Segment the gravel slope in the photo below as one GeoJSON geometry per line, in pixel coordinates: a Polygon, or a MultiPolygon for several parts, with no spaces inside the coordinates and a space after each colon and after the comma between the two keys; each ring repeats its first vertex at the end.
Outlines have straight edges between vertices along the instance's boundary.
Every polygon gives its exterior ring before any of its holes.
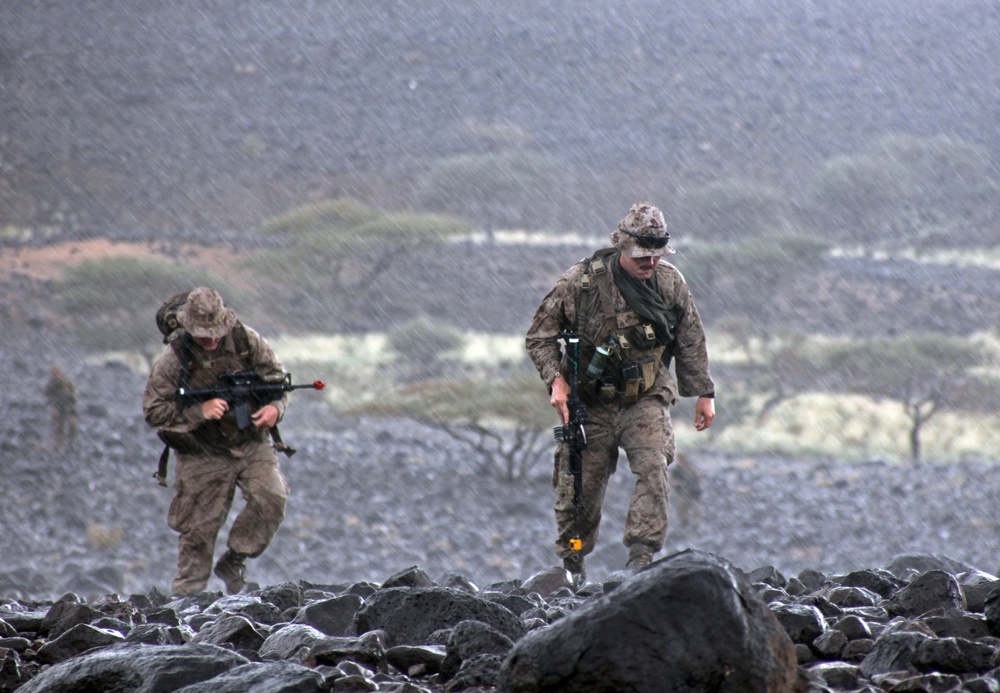
{"type": "MultiPolygon", "coordinates": [[[[251,564],[251,577],[263,584],[302,580],[321,582],[379,581],[408,566],[418,565],[436,578],[455,571],[480,584],[527,576],[555,563],[548,461],[540,462],[523,481],[505,482],[486,472],[443,434],[405,421],[336,420],[319,401],[297,393],[282,433],[300,452],[283,466],[293,489],[286,521],[268,552],[251,564]]],[[[145,377],[115,364],[81,365],[71,371],[82,391],[83,435],[78,453],[61,455],[47,449],[47,414],[34,393],[36,381],[46,375],[43,362],[29,362],[5,348],[0,354],[0,371],[16,375],[3,391],[2,474],[0,478],[0,525],[3,529],[0,593],[51,597],[67,590],[110,590],[127,593],[170,588],[176,539],[164,522],[171,493],[150,478],[161,448],[139,415],[138,399],[145,377]]],[[[668,550],[692,547],[718,553],[746,570],[772,564],[790,576],[807,567],[834,574],[864,567],[882,567],[898,553],[940,553],[990,573],[997,571],[997,491],[992,464],[972,462],[924,467],[769,459],[694,457],[704,483],[703,521],[699,532],[671,528],[668,550]]],[[[590,576],[599,580],[623,564],[626,552],[619,542],[631,480],[624,468],[612,478],[600,545],[589,561],[590,576]]]]}

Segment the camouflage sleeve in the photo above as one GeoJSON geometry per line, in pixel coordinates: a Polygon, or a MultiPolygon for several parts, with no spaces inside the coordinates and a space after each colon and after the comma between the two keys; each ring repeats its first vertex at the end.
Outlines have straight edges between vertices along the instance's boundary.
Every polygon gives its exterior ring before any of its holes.
{"type": "Polygon", "coordinates": [[[574,325],[576,320],[576,297],[579,275],[583,267],[579,263],[563,274],[538,308],[526,335],[526,348],[531,359],[545,384],[551,388],[552,381],[560,374],[560,366],[562,355],[559,339],[560,332],[574,325]]]}
{"type": "Polygon", "coordinates": [[[143,407],[144,417],[149,427],[184,432],[190,432],[203,422],[200,405],[194,404],[179,413],[176,403],[176,396],[180,380],[180,363],[171,347],[167,346],[154,363],[143,394],[143,407]]]}
{"type": "Polygon", "coordinates": [[[679,395],[683,397],[694,397],[714,393],[715,386],[709,371],[709,367],[705,332],[696,306],[687,284],[680,272],[671,267],[674,297],[673,302],[679,312],[673,356],[675,360],[675,371],[679,395]]]}
{"type": "MultiPolygon", "coordinates": [[[[248,335],[253,362],[253,369],[265,380],[279,380],[285,377],[286,372],[283,366],[266,340],[250,327],[244,326],[248,335]]],[[[283,418],[289,399],[286,391],[281,398],[270,403],[278,409],[280,422],[283,418]]]]}

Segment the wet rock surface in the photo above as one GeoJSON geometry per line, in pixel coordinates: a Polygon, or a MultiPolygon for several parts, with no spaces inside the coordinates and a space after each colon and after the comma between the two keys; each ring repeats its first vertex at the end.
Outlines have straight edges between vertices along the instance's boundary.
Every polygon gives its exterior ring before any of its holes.
{"type": "Polygon", "coordinates": [[[745,692],[924,691],[987,692],[1000,690],[1000,625],[995,604],[1000,600],[1000,579],[967,569],[954,575],[955,561],[925,554],[905,554],[885,567],[831,576],[809,569],[788,578],[771,565],[745,574],[719,555],[689,550],[664,557],[645,568],[573,590],[567,573],[563,584],[544,597],[519,578],[481,586],[386,586],[416,565],[376,583],[283,583],[228,596],[212,591],[175,599],[157,591],[126,596],[107,594],[89,601],[72,592],[53,600],[5,599],[0,604],[0,692],[53,693],[74,690],[160,691],[383,691],[401,693],[468,691],[660,691],[670,681],[672,690],[745,692]],[[350,627],[328,630],[300,622],[304,611],[351,597],[350,627]],[[882,583],[885,595],[855,606],[843,596],[858,580],[882,583]],[[921,594],[919,613],[895,614],[893,604],[914,592],[921,594]],[[965,591],[984,585],[990,589],[982,610],[969,610],[965,591]],[[387,612],[393,616],[376,623],[372,614],[387,612]]]}

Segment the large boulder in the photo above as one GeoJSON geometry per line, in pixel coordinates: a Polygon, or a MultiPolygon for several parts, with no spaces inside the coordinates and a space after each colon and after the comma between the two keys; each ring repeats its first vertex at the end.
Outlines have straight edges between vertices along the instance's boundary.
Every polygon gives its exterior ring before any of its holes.
{"type": "Polygon", "coordinates": [[[247,659],[229,650],[211,644],[190,644],[181,646],[121,645],[78,656],[46,669],[19,689],[19,693],[64,693],[68,691],[115,691],[119,693],[169,693],[185,686],[207,680],[241,665],[249,663],[247,659]]]}
{"type": "Polygon", "coordinates": [[[504,663],[497,684],[498,692],[511,693],[630,691],[637,693],[666,691],[680,692],[713,690],[722,693],[784,693],[797,690],[800,684],[794,647],[789,637],[743,574],[721,557],[690,549],[649,565],[610,593],[590,603],[544,629],[534,631],[518,641],[504,663]]]}
{"type": "Polygon", "coordinates": [[[505,607],[477,596],[453,589],[437,587],[398,587],[380,590],[370,597],[358,612],[355,621],[356,632],[360,634],[376,629],[385,631],[389,647],[405,644],[412,645],[431,644],[430,637],[435,631],[452,628],[462,621],[473,620],[485,623],[515,641],[523,635],[525,630],[521,620],[505,607]]]}

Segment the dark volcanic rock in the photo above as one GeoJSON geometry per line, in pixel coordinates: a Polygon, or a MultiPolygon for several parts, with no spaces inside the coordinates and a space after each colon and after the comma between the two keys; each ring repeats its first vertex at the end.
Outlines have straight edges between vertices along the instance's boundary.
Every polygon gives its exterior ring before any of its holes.
{"type": "Polygon", "coordinates": [[[85,681],[89,690],[154,693],[169,693],[187,685],[210,679],[235,667],[247,663],[245,658],[228,650],[212,645],[194,645],[153,647],[140,645],[123,645],[69,660],[44,671],[19,690],[20,693],[64,693],[71,690],[83,690],[82,686],[85,681]]]}
{"type": "Polygon", "coordinates": [[[428,588],[391,588],[377,591],[357,613],[356,626],[358,632],[379,629],[386,631],[389,647],[404,644],[426,644],[428,637],[435,631],[454,627],[462,621],[477,620],[491,626],[512,640],[516,640],[524,634],[524,628],[517,616],[501,605],[460,591],[447,588],[432,587],[428,588]]]}
{"type": "Polygon", "coordinates": [[[546,629],[533,632],[517,643],[505,662],[497,686],[503,693],[558,691],[565,693],[620,690],[643,691],[766,691],[774,693],[794,691],[798,678],[792,642],[743,575],[724,560],[702,552],[688,551],[658,561],[617,587],[610,595],[585,606],[546,629]]]}
{"type": "MultiPolygon", "coordinates": [[[[544,596],[519,579],[491,585],[479,595],[438,585],[385,588],[373,583],[345,586],[285,583],[231,596],[205,592],[164,604],[163,595],[105,596],[89,603],[71,594],[51,603],[10,602],[0,607],[16,625],[0,620],[0,692],[98,690],[145,691],[385,691],[389,693],[431,693],[489,689],[498,684],[501,690],[643,690],[650,680],[668,686],[678,676],[670,690],[735,690],[790,691],[801,672],[806,693],[867,690],[957,690],[994,693],[1000,688],[1000,640],[989,631],[997,597],[986,597],[986,615],[963,609],[954,589],[939,589],[957,578],[937,568],[912,578],[886,599],[865,588],[841,583],[859,581],[858,574],[814,580],[803,570],[800,590],[789,593],[764,581],[752,584],[726,560],[709,553],[685,550],[617,582],[606,593],[595,583],[575,594],[563,586],[544,596]],[[274,620],[280,603],[287,613],[323,622],[327,608],[342,628],[352,614],[351,630],[359,635],[331,636],[308,624],[274,620]],[[928,611],[919,605],[906,614],[890,614],[889,605],[908,590],[935,606],[928,611]],[[836,607],[823,595],[864,592],[866,605],[836,607]],[[387,646],[390,631],[408,644],[387,646]],[[792,666],[792,641],[800,670],[792,666]]],[[[449,584],[472,585],[466,578],[451,574],[449,584]]],[[[938,564],[933,557],[917,557],[916,565],[938,564]]],[[[879,569],[863,569],[865,584],[879,569]]],[[[770,567],[750,572],[767,578],[770,567]]],[[[975,571],[988,584],[992,576],[975,571]]]]}

